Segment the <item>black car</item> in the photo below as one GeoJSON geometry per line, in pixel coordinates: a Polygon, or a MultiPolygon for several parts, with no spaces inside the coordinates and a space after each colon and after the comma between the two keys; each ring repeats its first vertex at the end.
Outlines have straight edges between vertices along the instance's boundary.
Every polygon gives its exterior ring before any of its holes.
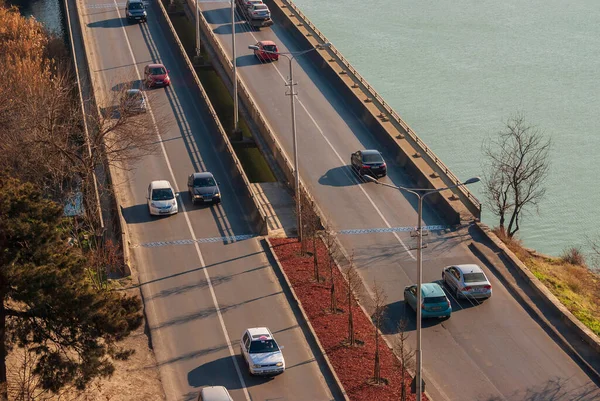
{"type": "Polygon", "coordinates": [[[387,166],[381,154],[378,150],[359,150],[351,155],[351,167],[360,175],[368,174],[377,178],[382,177],[387,175],[387,166]]]}
{"type": "Polygon", "coordinates": [[[193,173],[188,178],[188,188],[192,201],[195,205],[197,203],[210,202],[219,203],[221,200],[221,196],[218,184],[214,178],[213,174],[209,172],[203,172],[201,173],[193,173]]]}
{"type": "Polygon", "coordinates": [[[125,9],[128,22],[138,21],[143,22],[147,22],[147,14],[146,7],[142,0],[127,0],[125,9]]]}

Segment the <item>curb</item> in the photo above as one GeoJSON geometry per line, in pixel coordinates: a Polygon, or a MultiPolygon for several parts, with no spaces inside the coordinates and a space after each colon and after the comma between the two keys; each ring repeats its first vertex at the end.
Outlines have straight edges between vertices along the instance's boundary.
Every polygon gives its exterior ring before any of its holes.
{"type": "Polygon", "coordinates": [[[327,367],[335,381],[339,391],[343,396],[345,400],[350,401],[348,396],[327,355],[303,307],[301,302],[298,298],[288,277],[272,247],[272,245],[269,239],[265,237],[265,241],[268,247],[268,251],[275,261],[277,268],[283,277],[287,288],[290,292],[301,313],[304,320],[314,340],[318,347],[321,354],[326,362],[327,367]]]}
{"type": "MultiPolygon", "coordinates": [[[[600,353],[600,339],[577,319],[531,272],[516,256],[488,227],[481,223],[476,223],[475,226],[482,235],[494,244],[513,266],[517,274],[529,284],[531,289],[539,296],[542,301],[559,315],[561,320],[569,326],[585,343],[596,351],[600,353]]],[[[536,316],[543,325],[574,358],[587,370],[595,376],[596,380],[600,382],[600,373],[579,353],[544,315],[522,289],[505,275],[503,271],[495,266],[490,260],[482,249],[483,245],[471,242],[470,246],[476,255],[495,270],[502,278],[503,283],[508,287],[517,300],[536,316]]]]}

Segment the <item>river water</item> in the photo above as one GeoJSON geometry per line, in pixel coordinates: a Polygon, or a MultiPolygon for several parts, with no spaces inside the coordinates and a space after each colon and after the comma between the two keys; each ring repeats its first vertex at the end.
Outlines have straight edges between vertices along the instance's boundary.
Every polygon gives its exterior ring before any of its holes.
{"type": "MultiPolygon", "coordinates": [[[[462,180],[482,173],[482,140],[502,130],[507,119],[518,112],[523,114],[528,124],[536,126],[552,139],[551,172],[546,182],[547,194],[539,206],[539,214],[534,210],[523,218],[519,235],[526,245],[548,254],[559,255],[568,247],[577,246],[588,249],[586,236],[597,238],[600,234],[600,193],[597,154],[600,149],[600,23],[600,9],[596,0],[502,0],[439,0],[434,2],[417,0],[380,0],[376,2],[360,0],[294,0],[301,10],[452,170],[462,180]]],[[[497,219],[484,209],[483,221],[492,226],[497,225],[497,219]]],[[[474,184],[471,189],[483,201],[482,184],[474,184]]]]}
{"type": "Polygon", "coordinates": [[[51,32],[65,39],[65,24],[61,0],[9,0],[5,3],[18,7],[22,15],[29,17],[33,17],[44,24],[45,27],[51,32]]]}

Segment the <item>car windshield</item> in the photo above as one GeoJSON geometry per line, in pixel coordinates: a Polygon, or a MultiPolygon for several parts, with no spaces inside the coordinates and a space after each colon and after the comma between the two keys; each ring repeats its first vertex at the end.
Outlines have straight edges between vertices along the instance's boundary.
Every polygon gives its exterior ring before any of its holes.
{"type": "Polygon", "coordinates": [[[466,283],[487,281],[484,274],[480,272],[475,272],[477,273],[468,273],[464,274],[464,282],[466,283]]]}
{"type": "Polygon", "coordinates": [[[424,303],[426,304],[430,304],[441,303],[446,302],[446,297],[444,296],[439,296],[435,297],[425,297],[424,299],[424,303]]]}
{"type": "Polygon", "coordinates": [[[174,199],[174,195],[172,190],[169,188],[163,188],[159,189],[153,189],[152,192],[152,200],[155,201],[171,200],[174,199]]]}
{"type": "Polygon", "coordinates": [[[141,100],[142,98],[142,96],[141,92],[137,92],[137,91],[135,92],[129,92],[127,93],[127,97],[128,99],[137,100],[141,100]]]}
{"type": "Polygon", "coordinates": [[[278,351],[279,349],[275,341],[271,339],[269,340],[260,340],[252,341],[250,346],[249,353],[265,353],[278,351]]]}
{"type": "Polygon", "coordinates": [[[363,154],[363,162],[368,163],[379,163],[383,162],[381,155],[377,154],[363,154]]]}
{"type": "Polygon", "coordinates": [[[195,177],[193,183],[195,187],[211,187],[216,186],[215,180],[211,177],[195,177]]]}
{"type": "Polygon", "coordinates": [[[264,45],[263,48],[264,50],[272,52],[277,52],[277,47],[274,45],[264,45]]]}
{"type": "Polygon", "coordinates": [[[129,9],[131,10],[135,10],[144,9],[144,4],[142,3],[130,3],[129,5],[129,9]]]}
{"type": "Polygon", "coordinates": [[[150,74],[153,75],[162,75],[166,73],[165,69],[162,67],[154,67],[150,68],[150,74]]]}

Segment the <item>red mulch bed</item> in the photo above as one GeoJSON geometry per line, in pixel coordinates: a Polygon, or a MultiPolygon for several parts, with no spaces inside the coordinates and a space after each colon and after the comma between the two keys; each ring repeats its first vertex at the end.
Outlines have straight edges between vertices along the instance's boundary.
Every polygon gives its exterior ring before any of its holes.
{"type": "MultiPolygon", "coordinates": [[[[336,314],[330,313],[330,275],[327,262],[327,252],[325,246],[320,240],[317,244],[320,276],[324,281],[317,283],[314,277],[314,267],[313,256],[300,256],[300,243],[294,238],[269,240],[307,315],[338,376],[351,400],[368,400],[372,401],[399,400],[401,391],[401,380],[398,360],[381,338],[380,343],[381,377],[387,379],[388,384],[376,386],[368,384],[373,375],[375,342],[374,325],[355,302],[353,306],[353,313],[356,338],[364,342],[362,346],[350,348],[343,344],[348,334],[347,294],[345,281],[337,266],[333,268],[337,299],[337,307],[342,310],[336,314]]],[[[410,382],[412,378],[406,377],[407,400],[415,401],[415,395],[410,394],[410,382]]]]}

